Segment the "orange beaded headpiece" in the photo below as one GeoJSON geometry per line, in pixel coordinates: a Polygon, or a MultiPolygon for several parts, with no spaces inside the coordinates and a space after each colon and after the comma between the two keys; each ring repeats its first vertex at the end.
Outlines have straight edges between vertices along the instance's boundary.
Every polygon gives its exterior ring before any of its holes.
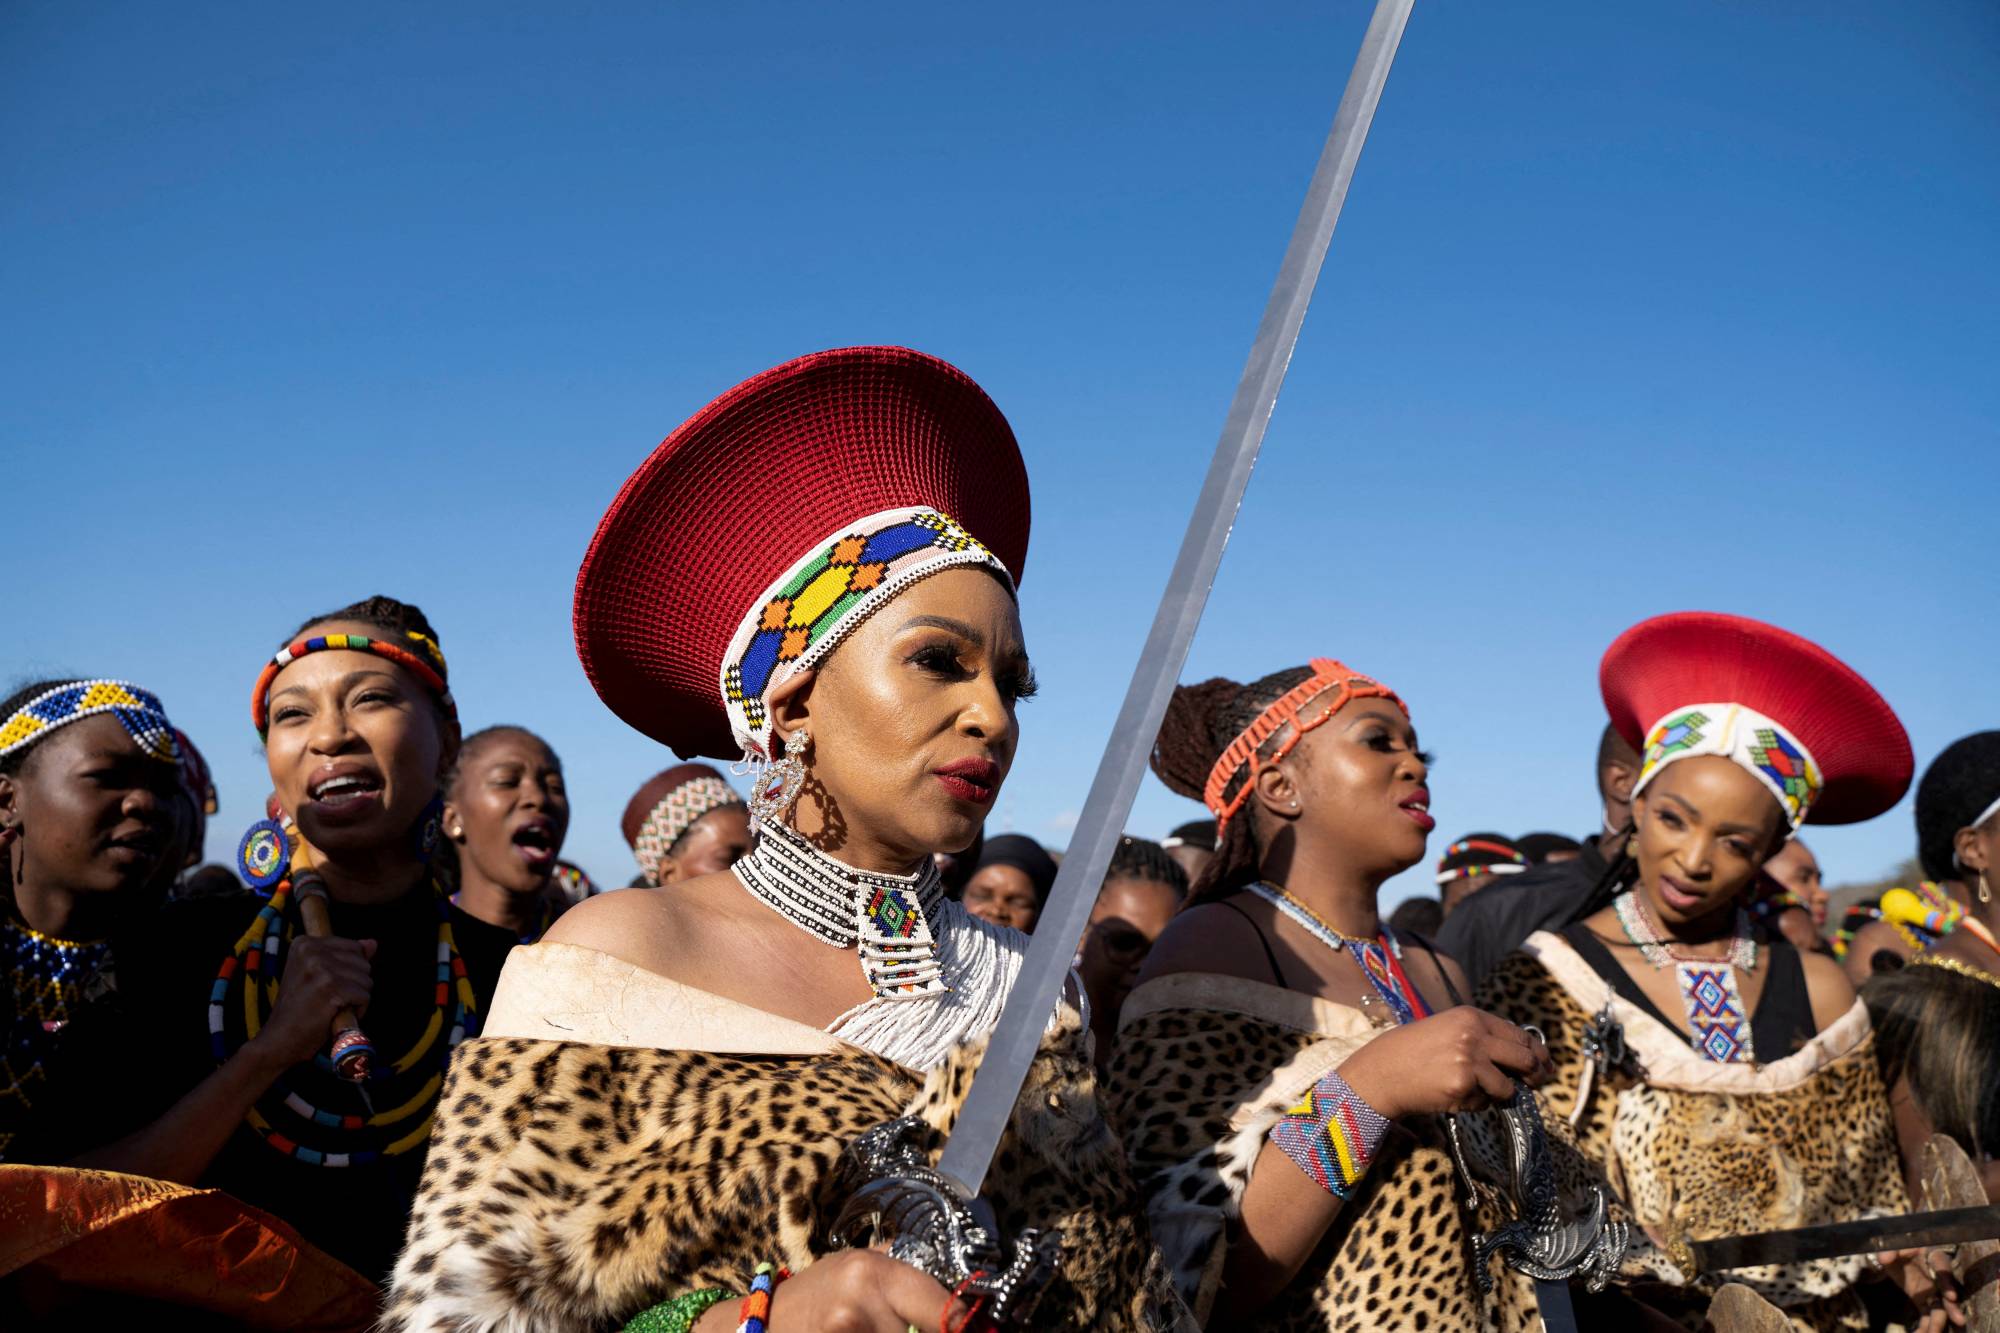
{"type": "Polygon", "coordinates": [[[1333,659],[1315,658],[1310,662],[1311,675],[1264,710],[1249,726],[1232,741],[1212,767],[1204,789],[1204,803],[1216,817],[1218,839],[1230,820],[1245,803],[1259,770],[1284,758],[1308,732],[1323,724],[1345,705],[1357,698],[1388,698],[1408,716],[1408,707],[1393,690],[1333,659]],[[1326,706],[1306,721],[1298,716],[1307,704],[1332,690],[1333,694],[1326,706]],[[1269,756],[1261,755],[1261,747],[1288,725],[1293,729],[1269,756]],[[1231,794],[1230,787],[1240,773],[1244,775],[1231,794]]]}

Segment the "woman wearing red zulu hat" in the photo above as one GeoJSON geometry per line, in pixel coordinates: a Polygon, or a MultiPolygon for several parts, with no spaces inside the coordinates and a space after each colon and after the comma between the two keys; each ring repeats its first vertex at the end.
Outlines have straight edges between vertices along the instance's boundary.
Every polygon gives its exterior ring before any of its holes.
{"type": "MultiPolygon", "coordinates": [[[[1586,1156],[1603,1167],[1655,1245],[1635,1245],[1624,1271],[1650,1302],[1674,1314],[1698,1314],[1723,1278],[1695,1273],[1684,1241],[1842,1221],[1908,1208],[1866,1009],[1833,959],[1801,952],[1753,927],[1745,906],[1762,866],[1803,823],[1854,823],[1883,813],[1904,794],[1913,771],[1910,744],[1893,711],[1864,679],[1814,643],[1760,622],[1713,613],[1678,613],[1641,622],[1614,641],[1600,666],[1603,697],[1614,726],[1643,752],[1633,803],[1635,829],[1613,904],[1558,932],[1537,932],[1481,985],[1481,1002],[1495,1013],[1544,1032],[1558,1074],[1543,1090],[1550,1121],[1567,1120],[1586,1156]]],[[[1852,1327],[1863,1312],[1852,1287],[1869,1269],[1860,1256],[1730,1272],[1807,1328],[1852,1327]]]]}
{"type": "MultiPolygon", "coordinates": [[[[801,357],[738,385],[678,428],[629,479],[603,519],[578,576],[574,627],[584,671],[613,712],[685,757],[747,758],[762,766],[750,799],[759,841],[729,869],[584,901],[509,963],[484,1030],[455,1063],[386,1318],[388,1328],[535,1327],[753,1328],[936,1329],[967,1314],[927,1274],[868,1249],[828,1254],[827,1228],[844,1200],[832,1174],[841,1151],[860,1131],[907,1113],[946,1123],[1017,972],[1026,940],[945,900],[933,857],[972,843],[1015,756],[1017,704],[1034,690],[1015,597],[1030,528],[1027,477],[1010,427],[981,389],[949,364],[903,348],[854,348],[801,357]]],[[[1151,1316],[1140,1285],[1148,1251],[1121,1159],[1097,1112],[1080,1014],[1064,1008],[1036,1073],[1038,1118],[1004,1149],[988,1189],[1008,1227],[1054,1225],[1064,1232],[1062,1280],[1034,1316],[1036,1327],[1136,1327],[1151,1316]]]]}

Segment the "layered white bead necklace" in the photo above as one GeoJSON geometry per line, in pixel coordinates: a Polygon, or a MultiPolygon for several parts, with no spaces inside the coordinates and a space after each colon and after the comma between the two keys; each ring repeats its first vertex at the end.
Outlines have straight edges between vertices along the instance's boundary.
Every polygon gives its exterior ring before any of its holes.
{"type": "Polygon", "coordinates": [[[789,826],[775,822],[763,825],[757,846],[731,869],[746,890],[785,919],[830,946],[856,951],[874,997],[841,1015],[828,1029],[830,1034],[910,1068],[925,1070],[938,1064],[954,1045],[988,1032],[997,1020],[1025,952],[1025,935],[970,917],[958,903],[946,900],[939,872],[929,860],[915,875],[897,876],[859,869],[820,852],[789,826]]]}

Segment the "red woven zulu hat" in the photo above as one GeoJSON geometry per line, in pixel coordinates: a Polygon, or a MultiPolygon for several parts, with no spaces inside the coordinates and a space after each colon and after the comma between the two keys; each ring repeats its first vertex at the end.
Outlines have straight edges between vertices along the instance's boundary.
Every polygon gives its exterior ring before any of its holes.
{"type": "Polygon", "coordinates": [[[997,407],[969,377],[940,359],[899,347],[859,347],[815,353],[780,365],[730,389],[673,432],[632,475],[606,512],[581,565],[574,602],[574,631],[581,664],[601,698],[622,720],[685,756],[731,757],[761,750],[762,693],[787,670],[809,665],[830,650],[848,622],[943,563],[998,563],[1019,583],[1031,519],[1026,473],[1013,432],[997,407]]]}
{"type": "Polygon", "coordinates": [[[1887,703],[1857,672],[1819,646],[1785,630],[1751,619],[1711,612],[1682,612],[1649,619],[1622,633],[1606,652],[1599,673],[1607,713],[1620,734],[1642,751],[1641,787],[1665,764],[1693,754],[1718,754],[1733,759],[1770,785],[1796,824],[1854,824],[1891,808],[1909,788],[1914,757],[1905,730],[1887,703]]]}

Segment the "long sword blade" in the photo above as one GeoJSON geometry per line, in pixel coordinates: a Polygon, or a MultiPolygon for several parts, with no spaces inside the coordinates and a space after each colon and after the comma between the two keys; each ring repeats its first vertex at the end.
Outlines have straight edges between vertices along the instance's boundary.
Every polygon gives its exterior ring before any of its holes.
{"type": "Polygon", "coordinates": [[[937,1169],[970,1196],[979,1191],[1061,990],[1078,942],[1137,791],[1170,695],[1181,671],[1255,462],[1351,180],[1414,0],[1378,0],[1298,219],[1167,586],[1071,841],[1012,992],[937,1169]]]}
{"type": "Polygon", "coordinates": [[[2000,1203],[1979,1206],[1736,1236],[1689,1243],[1699,1272],[1710,1273],[1769,1264],[1799,1262],[1857,1254],[1948,1245],[1966,1241],[2000,1239],[2000,1203]]]}

